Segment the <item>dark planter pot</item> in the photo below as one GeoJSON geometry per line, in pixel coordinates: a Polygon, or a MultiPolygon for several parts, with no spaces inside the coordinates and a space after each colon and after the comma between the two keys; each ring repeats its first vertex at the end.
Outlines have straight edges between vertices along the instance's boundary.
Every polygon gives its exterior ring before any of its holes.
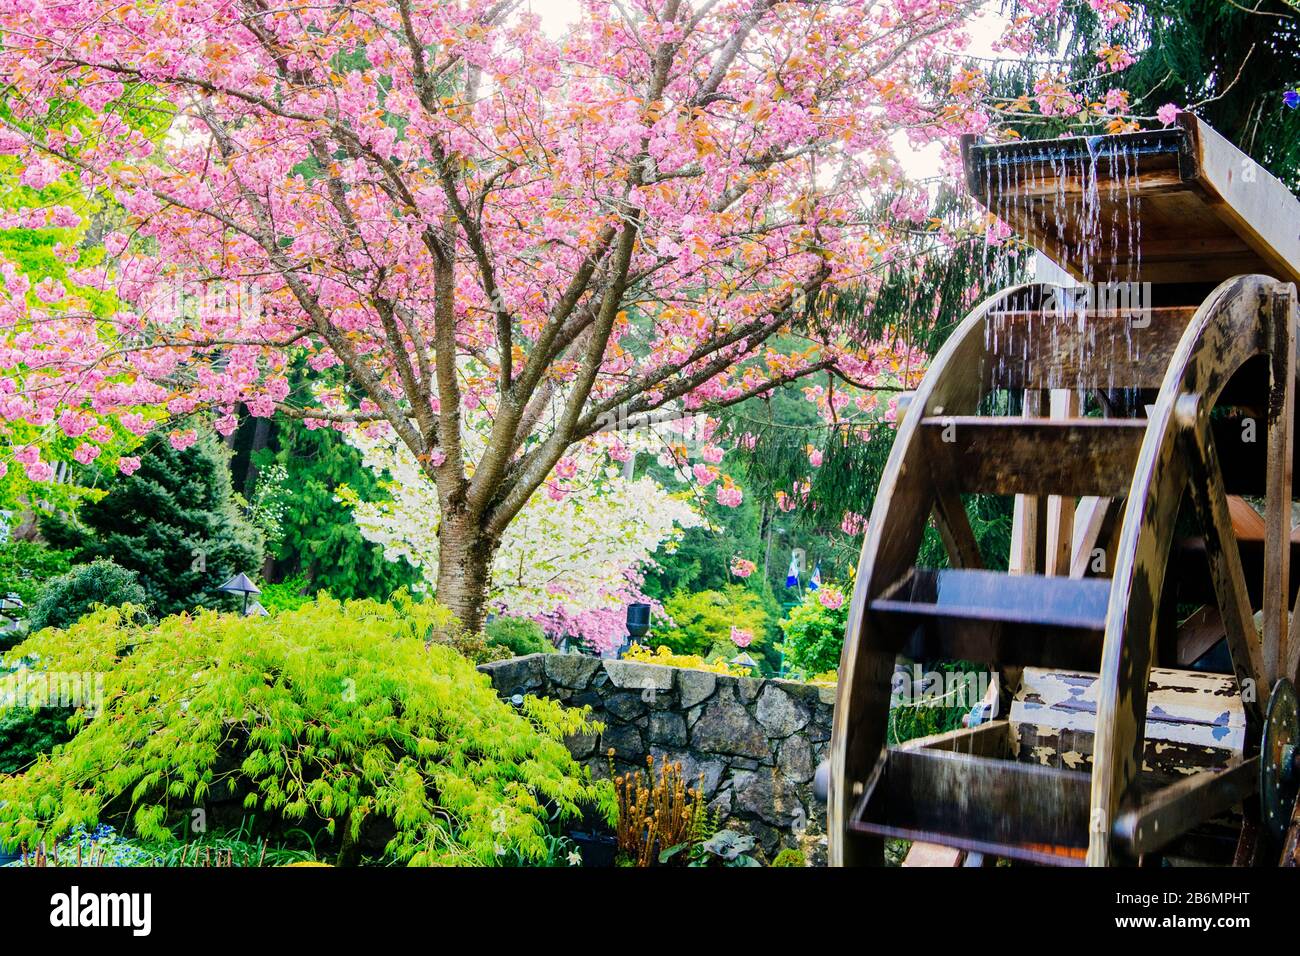
{"type": "Polygon", "coordinates": [[[582,831],[572,831],[567,835],[579,847],[584,867],[614,867],[618,842],[615,837],[601,834],[582,831]]]}

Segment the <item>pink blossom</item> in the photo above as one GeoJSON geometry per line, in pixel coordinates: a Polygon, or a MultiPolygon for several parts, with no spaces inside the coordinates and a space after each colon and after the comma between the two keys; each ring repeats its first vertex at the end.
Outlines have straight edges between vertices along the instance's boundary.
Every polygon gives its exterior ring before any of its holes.
{"type": "Polygon", "coordinates": [[[718,488],[716,494],[716,499],[719,504],[725,507],[734,508],[739,506],[742,502],[743,498],[743,494],[740,488],[734,485],[723,485],[718,488]]]}
{"type": "Polygon", "coordinates": [[[141,463],[139,457],[127,456],[122,456],[118,462],[118,467],[120,472],[125,475],[131,475],[140,468],[141,463]]]}
{"type": "Polygon", "coordinates": [[[193,445],[197,440],[197,432],[194,428],[182,431],[179,430],[171,432],[169,436],[169,441],[173,448],[179,451],[185,450],[193,445]]]}
{"type": "Polygon", "coordinates": [[[752,642],[754,636],[752,630],[740,628],[733,625],[730,629],[730,640],[737,646],[741,648],[748,647],[752,642]]]}
{"type": "Polygon", "coordinates": [[[867,525],[867,518],[863,515],[851,511],[845,513],[842,519],[841,526],[842,531],[846,534],[855,536],[865,532],[867,525]]]}
{"type": "Polygon", "coordinates": [[[43,159],[39,159],[27,165],[20,177],[20,182],[24,185],[35,190],[41,190],[58,178],[60,173],[57,167],[50,161],[43,159]]]}
{"type": "Polygon", "coordinates": [[[66,436],[74,438],[85,434],[95,423],[92,417],[82,412],[74,410],[66,410],[58,418],[58,426],[66,436]]]}
{"type": "Polygon", "coordinates": [[[692,469],[692,473],[696,481],[703,487],[707,487],[713,483],[719,476],[718,469],[712,466],[701,463],[696,463],[692,469]]]}
{"type": "Polygon", "coordinates": [[[845,599],[844,595],[839,589],[829,585],[823,585],[817,592],[819,601],[826,609],[835,610],[839,608],[843,605],[845,599]]]}
{"type": "Polygon", "coordinates": [[[32,445],[27,445],[15,448],[14,453],[14,458],[20,463],[29,466],[39,461],[40,455],[39,447],[32,445]]]}
{"type": "Polygon", "coordinates": [[[238,420],[236,416],[232,414],[228,414],[220,417],[214,423],[214,428],[223,436],[228,436],[234,433],[238,426],[238,420]]]}
{"type": "Polygon", "coordinates": [[[49,481],[54,475],[54,470],[47,462],[37,461],[26,465],[25,472],[28,479],[35,482],[42,482],[49,481]]]}
{"type": "Polygon", "coordinates": [[[578,469],[578,462],[572,457],[567,456],[562,458],[556,463],[555,470],[556,475],[561,479],[566,480],[571,480],[576,476],[578,469]]]}
{"type": "Polygon", "coordinates": [[[445,462],[447,458],[446,453],[441,449],[436,449],[430,453],[430,460],[434,468],[441,467],[445,462]]]}
{"type": "Polygon", "coordinates": [[[73,453],[75,460],[84,465],[90,464],[101,453],[101,449],[95,445],[87,443],[82,443],[77,446],[73,453]]]}
{"type": "Polygon", "coordinates": [[[34,291],[38,299],[47,304],[52,304],[64,299],[65,291],[63,285],[51,277],[46,277],[37,284],[34,291]]]}
{"type": "Polygon", "coordinates": [[[118,256],[125,250],[128,244],[128,238],[120,232],[113,231],[105,235],[103,242],[105,249],[110,256],[118,256]]]}
{"type": "Polygon", "coordinates": [[[823,462],[823,453],[820,449],[810,448],[808,455],[810,464],[813,468],[817,468],[821,466],[823,462]]]}
{"type": "Polygon", "coordinates": [[[731,560],[730,565],[730,573],[734,576],[742,579],[750,577],[756,569],[756,563],[738,556],[734,556],[731,560]]]}
{"type": "Polygon", "coordinates": [[[130,433],[137,436],[143,436],[149,432],[151,427],[142,414],[132,412],[128,412],[121,415],[118,420],[121,425],[130,433]]]}
{"type": "Polygon", "coordinates": [[[1175,122],[1176,118],[1181,111],[1177,105],[1173,103],[1167,103],[1158,108],[1157,112],[1157,116],[1160,122],[1167,126],[1175,122]]]}

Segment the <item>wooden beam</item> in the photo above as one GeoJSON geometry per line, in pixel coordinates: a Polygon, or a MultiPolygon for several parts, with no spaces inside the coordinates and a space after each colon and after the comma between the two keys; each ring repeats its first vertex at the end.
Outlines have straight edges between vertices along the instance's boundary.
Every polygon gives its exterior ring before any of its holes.
{"type": "Polygon", "coordinates": [[[1134,857],[1157,851],[1195,827],[1232,808],[1257,792],[1260,759],[1256,756],[1245,759],[1236,759],[1223,769],[1201,771],[1160,789],[1147,797],[1136,807],[1121,814],[1115,821],[1112,833],[1118,844],[1134,857]]]}
{"type": "Polygon", "coordinates": [[[1082,863],[1087,834],[1089,774],[930,749],[904,750],[890,749],[881,778],[852,827],[857,831],[920,840],[998,856],[1075,865],[1082,863]]]}
{"type": "Polygon", "coordinates": [[[1122,498],[1094,496],[1083,496],[1076,509],[1075,530],[1070,567],[1070,576],[1080,578],[1090,575],[1107,576],[1111,570],[1115,541],[1115,534],[1124,502],[1122,498]],[[1095,551],[1100,548],[1104,553],[1103,566],[1098,569],[1095,564],[1095,551]]]}
{"type": "Polygon", "coordinates": [[[1065,308],[1007,312],[990,316],[984,371],[985,387],[1013,389],[1158,389],[1180,338],[1196,309],[1189,307],[1136,308],[1108,311],[1065,308]]]}
{"type": "Polygon", "coordinates": [[[1012,758],[1010,728],[1006,718],[983,723],[973,727],[962,727],[949,731],[910,740],[900,744],[897,749],[932,749],[987,757],[1008,759],[1012,758]]]}
{"type": "Polygon", "coordinates": [[[1200,608],[1183,621],[1178,630],[1176,662],[1179,667],[1190,667],[1221,640],[1225,637],[1226,631],[1218,609],[1207,605],[1200,608]]]}
{"type": "Polygon", "coordinates": [[[950,868],[963,866],[967,855],[964,850],[918,841],[912,843],[900,866],[905,867],[950,868]]]}
{"type": "MultiPolygon", "coordinates": [[[[925,419],[922,424],[934,471],[944,470],[963,492],[994,494],[1024,494],[1044,498],[1051,494],[1069,496],[1086,495],[1121,496],[1127,493],[1145,433],[1146,421],[1135,419],[1076,418],[1057,420],[1044,418],[949,416],[925,419]]],[[[1046,534],[1045,512],[1041,517],[1046,534]]]]}
{"type": "Polygon", "coordinates": [[[977,569],[983,567],[983,560],[967,512],[959,494],[949,490],[942,490],[936,496],[934,511],[935,524],[944,543],[952,567],[977,569]]]}

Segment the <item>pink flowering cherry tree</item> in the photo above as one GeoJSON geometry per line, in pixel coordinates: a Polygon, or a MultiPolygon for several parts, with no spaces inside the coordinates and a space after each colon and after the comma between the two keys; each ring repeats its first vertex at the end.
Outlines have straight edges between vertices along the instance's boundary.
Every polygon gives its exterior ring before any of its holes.
{"type": "MultiPolygon", "coordinates": [[[[709,412],[820,371],[854,382],[867,345],[814,318],[819,297],[845,284],[868,285],[891,262],[901,224],[878,209],[902,177],[891,146],[901,132],[917,143],[983,127],[977,83],[945,84],[974,4],[941,0],[802,2],[771,0],[584,0],[580,19],[562,39],[551,39],[516,0],[374,0],[313,6],[274,0],[79,1],[0,0],[0,72],[6,83],[0,151],[20,159],[24,184],[37,191],[66,173],[122,211],[104,239],[105,263],[76,270],[74,287],[54,281],[0,294],[0,361],[20,374],[28,406],[111,417],[146,405],[166,412],[161,424],[134,416],[126,428],[161,431],[178,447],[192,441],[199,416],[230,432],[242,407],[255,416],[283,414],[341,428],[384,422],[435,486],[439,503],[437,596],[472,629],[482,622],[492,561],[511,522],[579,440],[638,427],[666,411],[709,412]],[[480,453],[469,455],[461,429],[465,409],[491,419],[480,453]],[[123,308],[98,316],[77,295],[81,286],[112,291],[123,308]],[[146,137],[129,118],[137,111],[166,116],[166,134],[146,137]],[[318,376],[314,388],[291,389],[290,367],[301,360],[318,376]],[[802,338],[793,353],[773,341],[802,338]]],[[[720,500],[739,501],[734,484],[706,470],[720,500]]]]}

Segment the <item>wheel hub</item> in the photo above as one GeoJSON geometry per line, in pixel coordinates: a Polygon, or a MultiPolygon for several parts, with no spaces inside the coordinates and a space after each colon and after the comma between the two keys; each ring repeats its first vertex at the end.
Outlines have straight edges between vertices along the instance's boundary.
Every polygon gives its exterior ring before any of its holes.
{"type": "Polygon", "coordinates": [[[1265,723],[1260,758],[1260,791],[1262,824],[1275,841],[1281,842],[1284,838],[1300,785],[1300,767],[1298,763],[1298,746],[1300,742],[1300,717],[1296,689],[1289,679],[1282,678],[1276,684],[1270,697],[1265,723]]]}

